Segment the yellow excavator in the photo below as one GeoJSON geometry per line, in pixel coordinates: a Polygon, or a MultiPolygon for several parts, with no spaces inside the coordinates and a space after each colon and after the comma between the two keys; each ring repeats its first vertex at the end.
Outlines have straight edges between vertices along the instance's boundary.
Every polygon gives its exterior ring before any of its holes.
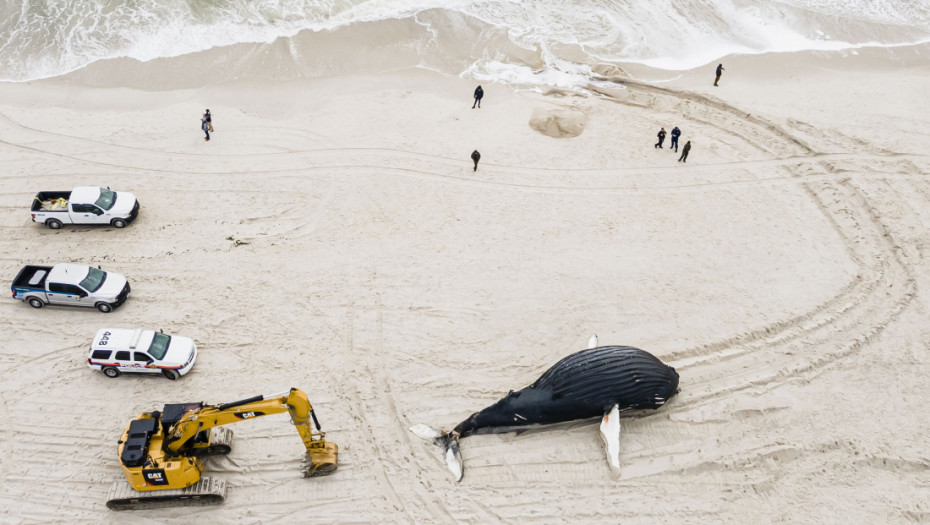
{"type": "Polygon", "coordinates": [[[305,392],[293,387],[289,392],[266,396],[261,395],[229,403],[210,405],[201,403],[166,404],[162,411],[145,412],[133,419],[125,429],[118,443],[119,460],[128,482],[116,482],[110,489],[106,505],[112,510],[133,510],[168,507],[221,504],[225,499],[226,485],[224,480],[202,477],[203,470],[202,457],[229,453],[231,449],[232,431],[221,426],[272,414],[288,412],[306,447],[304,478],[331,474],[337,467],[338,446],[327,441],[305,392]],[[316,431],[309,425],[312,418],[316,431]]]}

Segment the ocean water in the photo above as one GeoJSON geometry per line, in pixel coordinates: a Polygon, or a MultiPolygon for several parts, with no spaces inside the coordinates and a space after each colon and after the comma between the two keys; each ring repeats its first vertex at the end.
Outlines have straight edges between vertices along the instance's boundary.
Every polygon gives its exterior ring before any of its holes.
{"type": "Polygon", "coordinates": [[[727,54],[850,49],[873,46],[899,46],[930,41],[930,0],[340,0],[0,0],[0,80],[18,82],[57,76],[78,70],[98,61],[123,57],[146,61],[246,43],[283,47],[296,65],[288,71],[295,76],[319,76],[359,69],[422,67],[481,80],[493,80],[515,84],[570,85],[588,77],[596,66],[638,63],[669,70],[683,70],[713,62],[727,54]]]}

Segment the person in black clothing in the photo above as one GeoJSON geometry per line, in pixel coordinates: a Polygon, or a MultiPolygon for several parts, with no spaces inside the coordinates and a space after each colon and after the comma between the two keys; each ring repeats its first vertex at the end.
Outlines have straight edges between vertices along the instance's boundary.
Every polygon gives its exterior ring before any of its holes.
{"type": "Polygon", "coordinates": [[[666,132],[663,127],[657,135],[659,141],[655,144],[655,148],[661,148],[663,147],[663,143],[666,136],[666,132]]]}
{"type": "Polygon", "coordinates": [[[471,159],[472,159],[474,163],[474,167],[473,171],[476,171],[478,166],[478,162],[479,162],[481,156],[478,150],[474,150],[472,154],[471,155],[471,159]]]}
{"type": "Polygon", "coordinates": [[[209,132],[213,132],[214,130],[212,124],[212,117],[209,109],[204,110],[206,111],[205,116],[207,125],[209,132]]]}
{"type": "Polygon", "coordinates": [[[716,69],[716,77],[714,82],[714,86],[718,86],[718,83],[721,77],[722,73],[725,69],[723,68],[722,64],[718,64],[717,68],[716,69]]]}
{"type": "Polygon", "coordinates": [[[477,106],[480,110],[480,104],[483,97],[483,88],[479,85],[474,92],[474,101],[472,109],[473,109],[477,106]]]}
{"type": "Polygon", "coordinates": [[[673,128],[670,134],[671,139],[670,146],[670,150],[673,146],[676,153],[678,150],[678,141],[681,134],[680,130],[677,126],[673,128]]]}
{"type": "Polygon", "coordinates": [[[687,141],[683,147],[682,154],[678,160],[680,161],[678,162],[686,162],[687,157],[691,148],[691,142],[687,141]]]}
{"type": "Polygon", "coordinates": [[[207,123],[207,116],[205,113],[201,119],[202,125],[201,127],[205,134],[206,135],[204,141],[209,141],[210,140],[208,124],[207,123]]]}

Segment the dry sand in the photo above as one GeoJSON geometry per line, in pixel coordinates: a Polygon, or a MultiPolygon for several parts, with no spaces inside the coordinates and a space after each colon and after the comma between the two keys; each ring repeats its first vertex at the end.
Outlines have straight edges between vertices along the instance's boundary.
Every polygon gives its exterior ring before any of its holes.
{"type": "Polygon", "coordinates": [[[0,85],[2,274],[10,282],[24,263],[87,262],[125,274],[134,288],[127,303],[112,314],[61,308],[35,310],[11,298],[1,304],[0,517],[3,522],[134,523],[595,523],[881,523],[930,521],[927,327],[930,238],[928,46],[890,51],[728,57],[720,88],[711,87],[713,65],[681,74],[629,67],[630,83],[588,94],[534,93],[486,83],[482,110],[470,109],[474,82],[423,71],[285,82],[239,79],[198,88],[179,78],[176,90],[142,91],[138,72],[163,80],[183,68],[176,62],[134,66],[121,76],[117,61],[54,81],[0,85]],[[284,415],[236,425],[233,453],[209,463],[209,472],[230,484],[227,502],[219,507],[114,513],[103,505],[110,483],[121,478],[115,443],[129,418],[169,402],[226,402],[293,387],[307,390],[330,440],[341,445],[340,470],[326,479],[300,479],[301,442],[284,415]],[[621,479],[611,479],[595,424],[462,440],[466,478],[456,485],[434,447],[406,430],[418,422],[448,428],[515,388],[522,388],[564,355],[582,349],[593,332],[603,344],[638,345],[677,367],[682,393],[658,413],[624,421],[621,479]],[[159,328],[196,339],[201,357],[191,374],[174,383],[158,377],[107,378],[86,368],[86,349],[97,328],[159,328]],[[133,191],[144,206],[138,221],[125,230],[71,226],[55,232],[30,222],[27,207],[35,193],[87,184],[133,191]],[[656,130],[677,125],[694,145],[686,165],[672,151],[652,148],[656,130]],[[530,120],[551,113],[581,135],[557,139],[536,131],[530,120]],[[203,142],[198,117],[206,106],[214,113],[214,140],[203,142]],[[484,156],[476,173],[468,157],[477,147],[484,156]]]}

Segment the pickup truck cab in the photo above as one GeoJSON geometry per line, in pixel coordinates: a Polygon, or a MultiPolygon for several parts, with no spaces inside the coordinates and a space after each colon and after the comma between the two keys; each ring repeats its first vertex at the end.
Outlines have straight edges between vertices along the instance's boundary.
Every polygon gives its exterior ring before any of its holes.
{"type": "Polygon", "coordinates": [[[107,377],[116,378],[122,373],[136,373],[161,374],[171,380],[175,380],[189,372],[195,364],[198,349],[191,338],[167,335],[160,331],[136,329],[114,329],[106,328],[98,331],[93,340],[88,355],[88,366],[94,370],[101,370],[107,377]]]}
{"type": "Polygon", "coordinates": [[[64,224],[108,224],[118,228],[123,228],[138,216],[140,205],[133,193],[112,191],[108,188],[86,186],[75,188],[71,191],[40,191],[33,200],[31,209],[33,221],[47,226],[52,229],[59,229],[64,224]]]}
{"type": "Polygon", "coordinates": [[[86,265],[70,263],[60,263],[53,266],[43,266],[27,265],[22,269],[14,280],[11,289],[13,298],[25,301],[35,308],[41,308],[47,304],[56,305],[94,307],[100,311],[106,313],[119,306],[126,300],[131,288],[123,275],[106,271],[86,265]]]}

